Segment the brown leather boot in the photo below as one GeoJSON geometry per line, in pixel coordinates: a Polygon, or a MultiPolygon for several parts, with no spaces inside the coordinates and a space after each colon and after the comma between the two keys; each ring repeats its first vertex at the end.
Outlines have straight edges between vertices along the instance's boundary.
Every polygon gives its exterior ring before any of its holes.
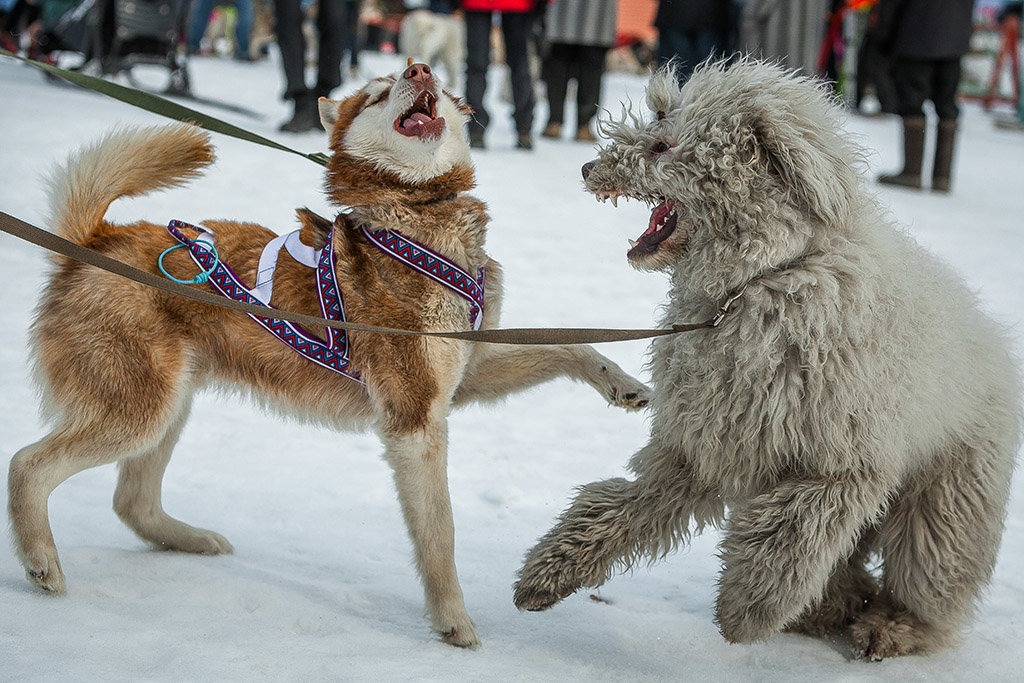
{"type": "Polygon", "coordinates": [[[936,143],[931,189],[936,192],[949,193],[951,184],[951,176],[954,146],[957,128],[957,120],[940,120],[938,125],[936,143]]]}
{"type": "Polygon", "coordinates": [[[905,117],[902,119],[903,129],[904,164],[903,170],[897,174],[886,174],[879,176],[878,181],[883,184],[921,189],[921,170],[923,159],[925,136],[925,117],[905,117]]]}

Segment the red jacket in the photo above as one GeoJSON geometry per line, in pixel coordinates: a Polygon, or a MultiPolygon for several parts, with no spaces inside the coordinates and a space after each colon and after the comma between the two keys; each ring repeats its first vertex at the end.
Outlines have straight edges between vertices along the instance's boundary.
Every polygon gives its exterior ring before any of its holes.
{"type": "Polygon", "coordinates": [[[490,11],[513,12],[519,12],[519,13],[532,11],[537,4],[537,0],[463,0],[461,4],[464,11],[490,11]]]}

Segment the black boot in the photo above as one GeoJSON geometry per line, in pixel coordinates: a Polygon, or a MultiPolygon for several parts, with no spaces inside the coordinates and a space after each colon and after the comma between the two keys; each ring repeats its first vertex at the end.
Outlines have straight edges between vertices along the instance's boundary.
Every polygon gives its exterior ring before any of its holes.
{"type": "Polygon", "coordinates": [[[949,193],[951,184],[951,176],[954,146],[957,128],[956,120],[939,120],[936,139],[936,145],[931,190],[938,192],[949,193]]]}
{"type": "Polygon", "coordinates": [[[922,165],[925,139],[925,117],[905,117],[902,119],[903,129],[904,167],[900,173],[879,176],[878,181],[883,184],[920,189],[921,185],[921,169],[922,165]]]}
{"type": "Polygon", "coordinates": [[[310,91],[294,96],[294,109],[292,118],[280,126],[279,130],[283,132],[300,133],[321,129],[318,105],[315,97],[310,91]]]}

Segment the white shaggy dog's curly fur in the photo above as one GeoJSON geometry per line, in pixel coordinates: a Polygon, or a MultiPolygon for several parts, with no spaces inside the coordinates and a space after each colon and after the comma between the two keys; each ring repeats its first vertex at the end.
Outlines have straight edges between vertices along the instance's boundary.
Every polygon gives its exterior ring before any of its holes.
{"type": "Polygon", "coordinates": [[[707,524],[724,528],[716,618],[724,637],[733,642],[761,641],[782,630],[818,634],[847,627],[856,653],[872,658],[927,651],[950,644],[990,577],[996,557],[1022,424],[1020,379],[1003,330],[984,315],[960,278],[889,223],[855,171],[860,155],[841,128],[840,112],[820,85],[770,65],[743,59],[737,65],[707,64],[681,90],[668,70],[653,76],[646,98],[654,120],[643,121],[631,111],[602,126],[612,141],[584,170],[587,188],[601,197],[624,195],[652,204],[651,225],[628,254],[633,265],[672,274],[665,323],[707,319],[731,295],[740,294],[720,328],[656,340],[651,365],[654,388],[651,440],[629,462],[635,477],[587,483],[553,529],[527,554],[514,594],[518,607],[543,610],[583,586],[601,585],[615,569],[662,556],[707,524]],[[877,577],[865,565],[875,554],[882,560],[877,577]]]}

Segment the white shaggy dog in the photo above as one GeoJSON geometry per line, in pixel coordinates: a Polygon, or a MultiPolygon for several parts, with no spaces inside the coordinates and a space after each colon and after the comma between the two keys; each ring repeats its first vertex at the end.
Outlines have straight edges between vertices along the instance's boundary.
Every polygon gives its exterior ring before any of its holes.
{"type": "Polygon", "coordinates": [[[1020,377],[1002,330],[982,313],[961,279],[892,225],[864,189],[854,165],[859,156],[840,127],[839,112],[819,85],[766,64],[743,61],[733,66],[707,65],[680,90],[669,71],[654,75],[646,97],[655,120],[644,122],[630,112],[601,127],[612,141],[584,171],[587,188],[601,197],[633,196],[654,206],[649,227],[628,254],[633,266],[672,274],[665,323],[708,319],[728,298],[737,297],[719,328],[659,339],[653,346],[654,399],[650,442],[629,461],[635,480],[614,479],[586,484],[556,524],[527,555],[514,591],[520,609],[544,610],[581,587],[603,584],[614,570],[661,557],[708,524],[724,528],[716,619],[725,638],[736,643],[763,640],[782,630],[819,634],[848,627],[855,652],[871,659],[931,650],[950,644],[992,574],[1021,430],[1020,377]],[[864,564],[875,554],[881,558],[880,577],[872,575],[864,564]]]}

